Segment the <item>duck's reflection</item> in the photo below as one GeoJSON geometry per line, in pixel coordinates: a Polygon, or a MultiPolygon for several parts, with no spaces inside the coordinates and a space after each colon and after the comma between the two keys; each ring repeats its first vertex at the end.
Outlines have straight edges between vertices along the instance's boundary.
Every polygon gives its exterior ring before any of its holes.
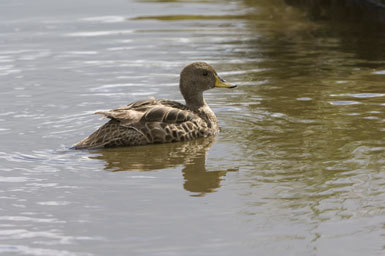
{"type": "Polygon", "coordinates": [[[96,151],[97,156],[89,157],[95,159],[102,160],[106,162],[105,170],[112,171],[148,171],[159,170],[176,167],[180,165],[184,166],[182,170],[184,178],[184,187],[187,191],[194,192],[197,197],[209,192],[213,192],[220,187],[220,182],[228,171],[237,171],[236,169],[232,169],[213,171],[207,171],[206,166],[206,156],[210,148],[215,142],[215,138],[205,138],[186,142],[163,144],[145,146],[107,149],[96,151]]]}

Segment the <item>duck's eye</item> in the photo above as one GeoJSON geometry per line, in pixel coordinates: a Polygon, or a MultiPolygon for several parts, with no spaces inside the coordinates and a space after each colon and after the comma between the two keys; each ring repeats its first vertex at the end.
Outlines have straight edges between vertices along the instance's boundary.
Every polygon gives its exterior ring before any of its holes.
{"type": "Polygon", "coordinates": [[[203,76],[208,76],[208,72],[207,71],[203,71],[203,76]]]}

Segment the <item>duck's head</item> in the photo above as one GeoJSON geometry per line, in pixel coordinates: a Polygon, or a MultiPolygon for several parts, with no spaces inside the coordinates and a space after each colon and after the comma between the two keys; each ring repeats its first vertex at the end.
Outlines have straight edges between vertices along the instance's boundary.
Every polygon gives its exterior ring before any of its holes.
{"type": "Polygon", "coordinates": [[[182,94],[186,101],[187,105],[198,107],[204,104],[203,96],[203,92],[210,89],[215,88],[234,88],[237,86],[231,84],[220,78],[214,68],[208,64],[204,62],[194,62],[194,63],[187,65],[182,71],[180,75],[180,90],[182,94]]]}

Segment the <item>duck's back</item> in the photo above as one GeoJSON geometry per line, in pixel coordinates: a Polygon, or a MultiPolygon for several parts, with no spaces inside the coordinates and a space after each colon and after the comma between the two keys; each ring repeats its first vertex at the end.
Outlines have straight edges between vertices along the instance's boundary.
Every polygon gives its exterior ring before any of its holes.
{"type": "Polygon", "coordinates": [[[130,105],[104,112],[97,112],[97,114],[102,114],[111,120],[105,124],[92,134],[86,138],[74,145],[74,149],[126,146],[133,146],[157,143],[165,143],[190,140],[195,138],[208,136],[217,132],[212,128],[209,120],[201,113],[192,111],[186,106],[180,103],[174,101],[149,99],[132,103],[130,105]]]}

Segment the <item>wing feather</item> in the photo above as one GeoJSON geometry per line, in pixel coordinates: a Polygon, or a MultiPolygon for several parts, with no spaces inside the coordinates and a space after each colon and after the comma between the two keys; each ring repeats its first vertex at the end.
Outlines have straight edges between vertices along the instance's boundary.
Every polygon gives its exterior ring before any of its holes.
{"type": "Polygon", "coordinates": [[[169,100],[160,100],[150,99],[148,100],[138,101],[125,106],[107,111],[100,111],[95,114],[101,114],[108,118],[119,121],[123,126],[138,126],[134,124],[142,124],[150,122],[161,122],[170,124],[171,123],[180,123],[189,121],[200,116],[188,109],[188,107],[178,102],[173,101],[169,100]]]}

